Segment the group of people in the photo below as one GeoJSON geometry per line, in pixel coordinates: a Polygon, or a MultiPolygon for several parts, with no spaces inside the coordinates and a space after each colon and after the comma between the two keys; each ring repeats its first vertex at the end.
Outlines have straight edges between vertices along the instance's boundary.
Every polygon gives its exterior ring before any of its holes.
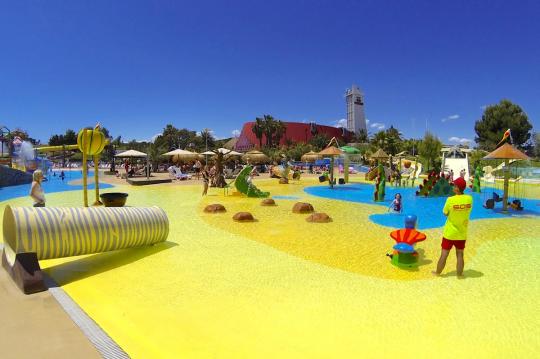
{"type": "MultiPolygon", "coordinates": [[[[464,194],[466,187],[466,182],[464,178],[465,172],[464,170],[457,179],[453,180],[453,189],[454,195],[447,199],[442,211],[447,218],[446,222],[444,226],[441,244],[441,254],[436,269],[433,274],[439,276],[445,268],[447,259],[452,248],[456,247],[456,256],[457,260],[456,271],[458,278],[463,278],[464,262],[464,252],[468,231],[468,225],[473,201],[472,196],[464,194]]],[[[33,207],[45,207],[46,200],[42,184],[44,177],[42,170],[37,170],[33,172],[33,180],[30,192],[30,196],[33,200],[33,207]]],[[[216,165],[209,169],[207,165],[203,166],[199,161],[198,171],[196,170],[197,176],[201,175],[203,182],[203,191],[202,196],[207,195],[208,187],[217,176],[224,175],[222,173],[218,175],[216,165]]],[[[397,192],[390,206],[391,210],[398,213],[403,212],[402,196],[397,192]]],[[[254,168],[246,181],[251,185],[254,177],[258,174],[254,168]]],[[[126,167],[126,172],[128,172],[130,168],[126,167]]]]}

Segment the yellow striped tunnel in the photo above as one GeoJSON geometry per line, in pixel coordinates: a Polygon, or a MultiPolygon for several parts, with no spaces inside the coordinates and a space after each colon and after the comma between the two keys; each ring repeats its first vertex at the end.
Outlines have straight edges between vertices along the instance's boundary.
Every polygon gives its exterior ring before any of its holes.
{"type": "Polygon", "coordinates": [[[35,252],[38,259],[47,259],[88,254],[154,244],[165,241],[168,235],[169,225],[167,216],[163,209],[156,207],[139,208],[133,207],[50,208],[18,207],[6,206],[3,219],[3,234],[7,260],[13,265],[16,253],[35,252]]]}

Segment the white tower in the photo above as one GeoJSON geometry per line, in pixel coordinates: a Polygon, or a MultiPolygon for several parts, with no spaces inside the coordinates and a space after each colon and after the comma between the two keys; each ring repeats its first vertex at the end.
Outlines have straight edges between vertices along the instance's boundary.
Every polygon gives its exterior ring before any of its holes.
{"type": "Polygon", "coordinates": [[[347,111],[347,129],[352,132],[357,133],[361,130],[367,131],[364,109],[364,98],[362,93],[357,86],[353,84],[351,89],[347,89],[345,95],[346,99],[347,111]]]}

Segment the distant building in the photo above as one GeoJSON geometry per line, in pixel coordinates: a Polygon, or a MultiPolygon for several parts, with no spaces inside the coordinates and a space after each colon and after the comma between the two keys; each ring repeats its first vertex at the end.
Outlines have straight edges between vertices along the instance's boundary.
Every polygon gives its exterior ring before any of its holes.
{"type": "MultiPolygon", "coordinates": [[[[311,123],[285,122],[286,128],[286,132],[280,140],[280,145],[285,145],[289,141],[296,143],[308,143],[316,134],[325,134],[329,140],[333,137],[337,138],[339,142],[344,144],[351,141],[353,133],[344,128],[339,128],[311,123]]],[[[252,128],[255,122],[248,122],[243,125],[241,133],[235,145],[235,151],[247,151],[255,148],[259,148],[259,140],[252,131],[252,128]]],[[[262,141],[263,144],[267,141],[264,135],[262,141]]]]}
{"type": "Polygon", "coordinates": [[[357,133],[361,130],[367,131],[364,108],[364,97],[361,91],[358,86],[352,85],[351,89],[347,89],[345,94],[347,110],[347,128],[350,132],[357,133]]]}

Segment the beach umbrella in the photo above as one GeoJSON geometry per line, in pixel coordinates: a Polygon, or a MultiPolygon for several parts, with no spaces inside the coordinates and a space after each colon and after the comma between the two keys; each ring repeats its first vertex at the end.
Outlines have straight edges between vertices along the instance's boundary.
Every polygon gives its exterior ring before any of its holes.
{"type": "Polygon", "coordinates": [[[149,169],[150,167],[149,162],[149,158],[147,154],[139,151],[133,150],[129,150],[115,155],[115,157],[132,158],[146,158],[147,168],[146,172],[147,174],[147,180],[149,177],[149,169]]]}
{"type": "Polygon", "coordinates": [[[245,162],[249,162],[253,164],[266,163],[270,161],[269,157],[267,156],[263,153],[259,151],[254,150],[248,152],[242,156],[242,158],[245,162]]]}
{"type": "Polygon", "coordinates": [[[163,156],[171,156],[172,163],[173,162],[188,161],[198,159],[199,155],[195,152],[179,149],[177,149],[163,154],[163,156]]]}
{"type": "Polygon", "coordinates": [[[215,155],[215,153],[211,151],[206,151],[202,153],[200,154],[202,155],[206,155],[204,156],[209,155],[215,155]]]}
{"type": "Polygon", "coordinates": [[[334,173],[333,175],[334,169],[334,157],[343,154],[344,152],[338,148],[334,146],[329,146],[318,153],[320,154],[318,155],[325,156],[330,156],[331,158],[330,171],[330,187],[333,188],[334,180],[334,173]]]}
{"type": "Polygon", "coordinates": [[[372,159],[381,160],[386,160],[390,157],[381,149],[378,149],[371,157],[372,159]]]}
{"type": "Polygon", "coordinates": [[[242,156],[243,154],[239,152],[233,150],[231,151],[225,155],[229,156],[242,156]]]}
{"type": "Polygon", "coordinates": [[[147,154],[136,150],[129,150],[119,153],[116,154],[115,157],[134,158],[142,158],[147,157],[147,154]]]}
{"type": "Polygon", "coordinates": [[[301,156],[301,161],[304,162],[314,162],[322,157],[321,156],[321,155],[313,151],[310,151],[301,156]]]}
{"type": "Polygon", "coordinates": [[[482,159],[504,159],[505,163],[504,172],[504,181],[503,204],[503,211],[507,212],[508,202],[508,196],[509,178],[510,174],[509,170],[510,160],[528,160],[529,157],[511,145],[506,143],[501,146],[484,157],[482,159]]]}

